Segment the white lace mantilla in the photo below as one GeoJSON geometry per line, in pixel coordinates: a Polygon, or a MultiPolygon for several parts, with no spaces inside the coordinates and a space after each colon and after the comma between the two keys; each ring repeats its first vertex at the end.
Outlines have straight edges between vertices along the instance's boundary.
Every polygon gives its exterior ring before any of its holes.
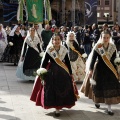
{"type": "Polygon", "coordinates": [[[47,51],[47,52],[53,59],[58,58],[62,61],[65,57],[65,55],[66,55],[68,51],[66,47],[61,45],[60,48],[59,52],[57,52],[53,46],[49,47],[47,51]]]}
{"type": "Polygon", "coordinates": [[[116,50],[116,46],[113,44],[109,43],[108,49],[109,50],[105,51],[103,46],[100,48],[99,49],[98,45],[102,45],[103,44],[100,44],[96,45],[95,50],[98,54],[103,55],[101,54],[106,54],[107,58],[110,60],[113,54],[116,50]]]}
{"type": "Polygon", "coordinates": [[[28,37],[27,37],[25,42],[31,47],[34,48],[38,53],[39,51],[37,47],[37,43],[38,45],[39,41],[38,37],[34,36],[34,37],[33,41],[30,36],[28,37]]]}

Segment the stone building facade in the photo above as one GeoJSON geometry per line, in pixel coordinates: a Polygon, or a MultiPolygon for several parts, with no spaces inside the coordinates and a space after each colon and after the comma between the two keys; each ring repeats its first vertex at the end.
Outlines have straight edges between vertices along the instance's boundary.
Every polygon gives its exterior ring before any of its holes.
{"type": "Polygon", "coordinates": [[[74,25],[78,24],[76,25],[84,25],[84,10],[85,12],[84,8],[85,10],[84,5],[84,0],[53,0],[51,4],[53,18],[57,21],[62,25],[66,25],[70,24],[74,25]]]}

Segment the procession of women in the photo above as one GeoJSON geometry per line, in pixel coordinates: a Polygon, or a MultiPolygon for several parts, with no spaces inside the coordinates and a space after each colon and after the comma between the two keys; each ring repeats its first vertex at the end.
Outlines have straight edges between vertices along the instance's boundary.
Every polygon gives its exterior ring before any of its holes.
{"type": "Polygon", "coordinates": [[[64,108],[71,108],[76,105],[77,100],[81,97],[79,93],[81,92],[89,99],[93,99],[93,104],[97,110],[101,108],[101,103],[104,103],[106,105],[106,109],[105,113],[111,116],[114,115],[114,110],[112,110],[112,105],[120,103],[120,28],[118,24],[115,24],[111,29],[107,24],[103,24],[102,28],[100,29],[97,24],[90,25],[80,26],[74,26],[71,28],[65,26],[57,27],[56,25],[52,25],[46,24],[43,28],[41,24],[35,24],[31,26],[16,25],[12,28],[8,26],[5,29],[1,23],[0,26],[0,58],[1,62],[11,63],[14,66],[16,66],[16,75],[20,80],[27,81],[34,81],[34,83],[30,98],[31,101],[35,102],[35,105],[43,107],[44,109],[48,109],[55,108],[55,117],[60,117],[61,113],[59,112],[64,108]],[[80,88],[77,87],[78,84],[82,84],[80,88]]]}

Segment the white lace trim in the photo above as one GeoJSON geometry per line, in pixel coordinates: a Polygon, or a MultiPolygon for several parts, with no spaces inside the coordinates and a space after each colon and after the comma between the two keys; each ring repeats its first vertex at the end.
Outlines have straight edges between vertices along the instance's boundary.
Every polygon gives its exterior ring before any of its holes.
{"type": "Polygon", "coordinates": [[[60,48],[59,53],[57,53],[57,52],[54,48],[53,46],[49,47],[47,51],[47,52],[53,59],[58,58],[62,61],[65,57],[65,56],[67,53],[68,52],[66,47],[65,47],[61,45],[60,48]]]}
{"type": "Polygon", "coordinates": [[[30,46],[36,50],[38,53],[39,51],[37,47],[37,43],[38,45],[39,41],[38,37],[34,36],[34,37],[33,41],[30,36],[26,38],[25,42],[30,46]]]}
{"type": "MultiPolygon", "coordinates": [[[[113,44],[109,43],[109,46],[107,52],[105,52],[106,55],[109,60],[110,60],[113,54],[116,50],[116,46],[113,44]]],[[[101,55],[101,54],[98,47],[99,44],[98,44],[95,49],[98,54],[101,55]]],[[[101,48],[105,49],[103,47],[101,48]]],[[[104,50],[104,51],[105,51],[106,50],[104,50]]]]}

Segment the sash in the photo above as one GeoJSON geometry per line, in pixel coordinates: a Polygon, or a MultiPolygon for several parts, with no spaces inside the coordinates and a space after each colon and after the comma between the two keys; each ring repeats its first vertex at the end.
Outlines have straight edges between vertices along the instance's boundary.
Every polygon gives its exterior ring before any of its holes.
{"type": "MultiPolygon", "coordinates": [[[[57,64],[61,67],[70,75],[69,71],[67,67],[59,58],[54,48],[52,47],[48,49],[51,50],[47,52],[49,53],[50,51],[50,54],[49,55],[54,59],[57,64]]],[[[73,80],[75,79],[72,78],[73,87],[74,91],[74,93],[77,99],[81,98],[79,97],[77,87],[73,80]]],[[[63,47],[63,49],[64,49],[64,48],[63,47]]],[[[66,52],[67,54],[67,51],[66,52]]]]}
{"type": "Polygon", "coordinates": [[[102,45],[98,45],[98,49],[101,56],[104,62],[108,67],[114,74],[118,80],[118,74],[112,63],[111,63],[106,54],[102,45]]]}
{"type": "Polygon", "coordinates": [[[66,65],[61,61],[56,53],[54,48],[50,48],[50,52],[51,56],[59,66],[63,68],[68,74],[70,74],[68,69],[66,65]]]}
{"type": "Polygon", "coordinates": [[[76,51],[74,47],[70,45],[70,47],[74,52],[78,53],[78,54],[82,59],[82,56],[77,50],[76,51]]]}

